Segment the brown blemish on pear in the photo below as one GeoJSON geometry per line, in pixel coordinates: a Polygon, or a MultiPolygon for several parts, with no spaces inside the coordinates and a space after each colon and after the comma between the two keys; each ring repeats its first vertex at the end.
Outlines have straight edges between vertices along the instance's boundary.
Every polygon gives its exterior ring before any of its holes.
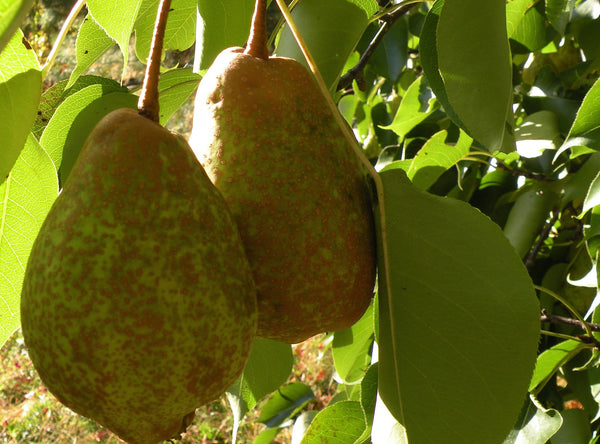
{"type": "MultiPolygon", "coordinates": [[[[312,77],[304,67],[294,60],[280,57],[265,57],[266,38],[256,38],[254,31],[247,48],[228,48],[219,55],[202,80],[196,96],[194,123],[190,144],[212,180],[225,197],[238,225],[257,285],[259,314],[258,334],[262,337],[295,343],[321,332],[338,330],[351,326],[364,312],[372,299],[375,274],[375,238],[367,175],[338,127],[312,77]]],[[[265,1],[258,0],[254,19],[264,22],[265,1]]],[[[255,24],[252,29],[263,29],[255,24]]]]}

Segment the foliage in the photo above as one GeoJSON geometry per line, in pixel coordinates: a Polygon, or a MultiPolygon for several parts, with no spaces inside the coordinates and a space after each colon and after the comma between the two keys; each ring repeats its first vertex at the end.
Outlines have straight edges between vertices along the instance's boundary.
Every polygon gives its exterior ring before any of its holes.
{"type": "MultiPolygon", "coordinates": [[[[388,2],[371,0],[304,0],[292,3],[292,14],[333,98],[374,168],[374,209],[378,223],[379,277],[374,304],[353,328],[333,334],[331,343],[338,382],[336,394],[315,416],[304,408],[314,395],[307,384],[286,382],[291,369],[290,346],[258,340],[244,375],[227,393],[237,427],[248,411],[261,407],[257,420],[269,426],[254,442],[267,442],[293,422],[296,442],[397,443],[591,443],[599,439],[600,325],[597,261],[600,253],[600,99],[599,70],[600,6],[597,0],[453,0],[388,2]]],[[[28,253],[39,226],[65,180],[87,134],[104,114],[117,107],[135,107],[136,87],[87,73],[107,49],[118,43],[126,65],[130,57],[129,39],[135,31],[135,53],[143,62],[148,46],[148,28],[157,5],[157,0],[90,0],[80,19],[71,77],[48,88],[43,82],[54,68],[50,57],[43,66],[18,27],[26,1],[0,2],[0,141],[0,170],[5,178],[0,189],[0,344],[19,326],[19,294],[28,253]]],[[[173,0],[165,49],[184,51],[195,41],[194,67],[165,65],[161,80],[161,123],[165,123],[191,95],[202,74],[222,48],[244,44],[254,1],[173,0]]],[[[275,54],[304,60],[288,26],[281,21],[272,28],[275,54]]]]}

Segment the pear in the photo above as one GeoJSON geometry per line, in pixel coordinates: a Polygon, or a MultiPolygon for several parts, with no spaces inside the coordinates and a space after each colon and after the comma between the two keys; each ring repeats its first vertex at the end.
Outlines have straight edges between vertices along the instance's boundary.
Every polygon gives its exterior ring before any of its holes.
{"type": "Polygon", "coordinates": [[[259,318],[258,336],[290,343],[300,342],[318,333],[348,328],[362,316],[373,296],[376,261],[374,227],[368,175],[342,132],[311,75],[301,64],[290,58],[270,57],[266,45],[265,0],[257,0],[248,48],[232,47],[220,53],[201,80],[195,99],[193,127],[190,144],[212,181],[224,196],[239,228],[257,288],[259,318]]]}
{"type": "Polygon", "coordinates": [[[239,234],[223,198],[207,176],[185,140],[132,110],[120,109],[105,116],[89,136],[62,191],[50,211],[36,239],[26,269],[21,303],[22,331],[31,358],[44,384],[59,400],[74,411],[97,421],[131,444],[149,444],[180,436],[191,420],[196,408],[219,397],[242,373],[256,330],[257,319],[255,290],[239,234]]]}

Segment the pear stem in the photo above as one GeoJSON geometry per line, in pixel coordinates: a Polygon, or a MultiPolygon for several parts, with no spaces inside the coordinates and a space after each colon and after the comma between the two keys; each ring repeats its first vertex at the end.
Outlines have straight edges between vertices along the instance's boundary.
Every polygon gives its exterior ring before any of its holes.
{"type": "Polygon", "coordinates": [[[162,56],[163,43],[168,15],[170,7],[171,0],[161,0],[159,4],[152,39],[149,56],[142,88],[138,102],[138,113],[143,116],[159,124],[159,96],[158,85],[160,73],[160,68],[162,56]]]}
{"type": "Polygon", "coordinates": [[[254,13],[252,19],[249,37],[244,53],[254,57],[266,60],[269,58],[269,53],[267,45],[268,38],[266,24],[266,18],[267,0],[256,0],[254,13]]]}

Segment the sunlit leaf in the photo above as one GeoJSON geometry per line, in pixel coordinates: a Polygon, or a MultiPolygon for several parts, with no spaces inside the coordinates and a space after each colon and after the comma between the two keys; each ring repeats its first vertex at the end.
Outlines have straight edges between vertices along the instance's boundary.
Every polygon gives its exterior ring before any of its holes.
{"type": "Polygon", "coordinates": [[[98,25],[89,13],[80,27],[77,37],[76,44],[77,64],[71,75],[65,88],[71,87],[80,76],[91,67],[93,63],[97,60],[109,49],[115,44],[115,41],[107,35],[105,31],[98,25]]]}
{"type": "Polygon", "coordinates": [[[0,156],[0,183],[2,182],[15,163],[22,149],[34,122],[41,94],[42,80],[39,64],[34,52],[24,39],[22,31],[17,31],[0,54],[0,139],[1,143],[0,156]]]}
{"type": "Polygon", "coordinates": [[[43,150],[34,137],[30,135],[25,146],[8,177],[0,186],[0,347],[20,324],[20,294],[26,266],[31,248],[43,221],[58,193],[56,170],[50,158],[43,150]]]}
{"type": "MultiPolygon", "coordinates": [[[[190,47],[195,41],[196,21],[197,13],[196,8],[198,0],[172,0],[165,32],[163,47],[164,50],[174,49],[179,50],[184,50],[190,47]]],[[[159,0],[143,0],[139,10],[139,14],[134,27],[136,36],[135,48],[138,59],[145,62],[150,52],[150,44],[157,12],[159,0]]]]}
{"type": "Polygon", "coordinates": [[[0,0],[0,51],[2,51],[18,28],[33,4],[33,0],[0,0]]]}
{"type": "Polygon", "coordinates": [[[542,352],[537,359],[534,372],[529,385],[529,391],[535,394],[539,392],[550,378],[558,369],[581,351],[589,347],[579,341],[571,340],[566,340],[542,352]]]}
{"type": "Polygon", "coordinates": [[[101,28],[113,39],[117,42],[123,54],[124,62],[124,66],[127,66],[129,58],[129,45],[130,39],[142,0],[87,0],[87,6],[90,14],[101,28]]]}
{"type": "Polygon", "coordinates": [[[365,428],[364,416],[360,403],[356,401],[342,401],[329,406],[317,414],[308,429],[300,444],[314,444],[318,443],[329,444],[346,444],[356,442],[361,436],[365,428]]]}

